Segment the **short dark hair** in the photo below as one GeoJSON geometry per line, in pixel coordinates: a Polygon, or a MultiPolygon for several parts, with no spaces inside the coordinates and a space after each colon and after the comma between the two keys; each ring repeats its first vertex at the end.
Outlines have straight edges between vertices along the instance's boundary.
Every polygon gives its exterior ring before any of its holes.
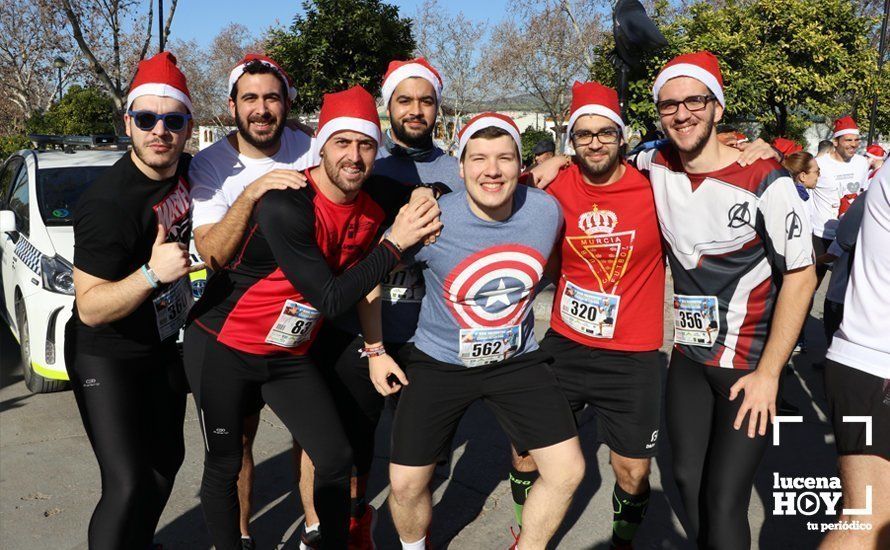
{"type": "MultiPolygon", "coordinates": [[[[511,134],[502,128],[494,126],[489,126],[479,130],[472,134],[468,141],[468,142],[477,139],[483,139],[490,140],[505,136],[512,138],[511,134]]],[[[516,147],[517,159],[522,163],[521,154],[517,145],[516,147]]],[[[464,160],[466,153],[466,148],[465,146],[461,153],[460,162],[464,160]]]]}
{"type": "MultiPolygon", "coordinates": [[[[281,95],[283,100],[289,99],[288,90],[288,84],[278,70],[258,60],[254,60],[244,65],[243,74],[272,74],[280,81],[282,88],[281,95]]],[[[233,85],[230,94],[231,101],[236,101],[238,93],[237,91],[239,78],[233,85]]]]}
{"type": "Polygon", "coordinates": [[[817,154],[829,153],[834,150],[835,147],[833,142],[830,140],[821,140],[818,145],[817,154]]]}

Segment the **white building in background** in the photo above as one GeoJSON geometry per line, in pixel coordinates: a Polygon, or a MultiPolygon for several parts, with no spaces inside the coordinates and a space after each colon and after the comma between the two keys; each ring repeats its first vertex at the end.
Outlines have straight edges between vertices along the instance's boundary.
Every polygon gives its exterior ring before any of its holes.
{"type": "Polygon", "coordinates": [[[197,128],[198,140],[198,150],[202,150],[229,134],[237,129],[235,126],[202,125],[197,128]]]}

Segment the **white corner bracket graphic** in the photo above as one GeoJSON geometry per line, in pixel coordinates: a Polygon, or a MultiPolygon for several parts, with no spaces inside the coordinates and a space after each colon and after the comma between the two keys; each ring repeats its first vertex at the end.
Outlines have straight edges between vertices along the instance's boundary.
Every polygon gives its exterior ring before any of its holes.
{"type": "Polygon", "coordinates": [[[775,416],[773,426],[773,446],[779,446],[780,442],[780,424],[784,422],[785,423],[803,423],[803,417],[798,415],[799,416],[775,416]]]}
{"type": "Polygon", "coordinates": [[[842,419],[843,423],[864,423],[866,428],[866,432],[865,441],[866,446],[872,446],[872,416],[843,416],[842,419]]]}
{"type": "Polygon", "coordinates": [[[844,508],[841,514],[848,516],[872,516],[872,485],[866,485],[866,504],[865,508],[857,509],[844,508]]]}

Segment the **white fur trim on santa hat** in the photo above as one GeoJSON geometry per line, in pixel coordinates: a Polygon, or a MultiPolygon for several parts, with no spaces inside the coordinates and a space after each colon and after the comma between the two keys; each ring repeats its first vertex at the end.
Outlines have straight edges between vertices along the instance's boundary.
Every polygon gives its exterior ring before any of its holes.
{"type": "Polygon", "coordinates": [[[442,84],[434,73],[419,63],[410,63],[400,67],[394,71],[384,80],[381,91],[384,106],[388,108],[390,99],[396,88],[402,81],[408,78],[417,77],[425,79],[433,86],[436,96],[437,102],[441,100],[442,84]]]}
{"type": "Polygon", "coordinates": [[[367,135],[376,141],[379,147],[382,140],[382,135],[379,125],[365,119],[354,117],[339,117],[331,120],[320,129],[317,136],[312,141],[312,156],[316,164],[320,162],[320,152],[328,140],[334,133],[342,131],[354,131],[367,135]]]}
{"type": "Polygon", "coordinates": [[[292,101],[296,98],[297,92],[295,88],[291,86],[287,76],[284,74],[282,69],[262,59],[253,59],[247,63],[243,63],[233,68],[229,75],[228,84],[228,89],[230,94],[238,79],[243,75],[245,66],[249,63],[257,61],[274,69],[284,81],[286,85],[289,100],[292,101]]]}
{"type": "Polygon", "coordinates": [[[567,134],[570,136],[574,125],[580,117],[587,115],[597,115],[605,117],[611,120],[617,124],[623,133],[625,126],[619,114],[608,108],[602,105],[596,104],[588,104],[580,107],[573,113],[572,113],[567,126],[567,134]]]}
{"type": "Polygon", "coordinates": [[[138,86],[130,91],[127,97],[127,103],[126,110],[129,111],[132,104],[136,98],[147,95],[152,95],[176,99],[185,105],[189,112],[193,112],[192,102],[185,93],[176,87],[161,83],[147,83],[138,86]]]}
{"type": "Polygon", "coordinates": [[[705,69],[697,65],[691,64],[682,63],[665,68],[658,76],[653,86],[653,97],[655,102],[659,101],[658,97],[660,90],[666,82],[674,78],[681,77],[690,77],[698,80],[704,84],[717,99],[717,101],[725,108],[725,103],[724,92],[717,79],[714,75],[705,69]]]}
{"type": "Polygon", "coordinates": [[[840,137],[844,135],[860,135],[860,132],[858,128],[849,128],[847,129],[839,130],[833,134],[833,139],[840,137]]]}
{"type": "Polygon", "coordinates": [[[459,142],[459,146],[457,152],[457,158],[461,159],[465,147],[468,142],[476,132],[488,127],[496,127],[506,131],[514,140],[520,153],[522,149],[521,142],[521,137],[515,126],[506,121],[496,117],[484,117],[475,121],[464,129],[459,142]]]}

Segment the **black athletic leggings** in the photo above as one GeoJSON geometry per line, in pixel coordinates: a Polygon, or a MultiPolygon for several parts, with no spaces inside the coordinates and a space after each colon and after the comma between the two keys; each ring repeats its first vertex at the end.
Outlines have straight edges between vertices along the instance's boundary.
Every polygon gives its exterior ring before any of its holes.
{"type": "Polygon", "coordinates": [[[237,482],[242,463],[242,430],[244,417],[254,412],[258,393],[285,425],[315,465],[315,504],[323,530],[323,549],[346,549],[349,520],[349,486],[353,455],[328,388],[319,370],[307,356],[283,356],[265,357],[238,352],[218,343],[214,337],[192,324],[185,332],[184,355],[187,376],[196,402],[205,445],[205,462],[200,497],[205,518],[211,539],[217,550],[241,550],[237,482]]]}
{"type": "Polygon", "coordinates": [[[175,477],[184,457],[183,427],[186,393],[181,361],[175,347],[171,346],[146,359],[117,359],[77,353],[73,344],[74,338],[69,335],[66,339],[66,363],[74,394],[84,426],[100,467],[102,492],[89,524],[88,537],[90,550],[144,549],[151,544],[157,524],[173,487],[175,477]]]}
{"type": "Polygon", "coordinates": [[[675,349],[672,354],[668,373],[666,397],[667,427],[672,451],[673,471],[692,529],[689,537],[695,536],[699,548],[729,550],[750,548],[751,540],[748,518],[748,508],[756,471],[771,437],[769,430],[766,436],[747,437],[748,416],[740,430],[733,429],[733,423],[743,401],[743,392],[732,402],[728,400],[730,388],[740,378],[752,372],[703,365],[689,359],[675,349]]]}

